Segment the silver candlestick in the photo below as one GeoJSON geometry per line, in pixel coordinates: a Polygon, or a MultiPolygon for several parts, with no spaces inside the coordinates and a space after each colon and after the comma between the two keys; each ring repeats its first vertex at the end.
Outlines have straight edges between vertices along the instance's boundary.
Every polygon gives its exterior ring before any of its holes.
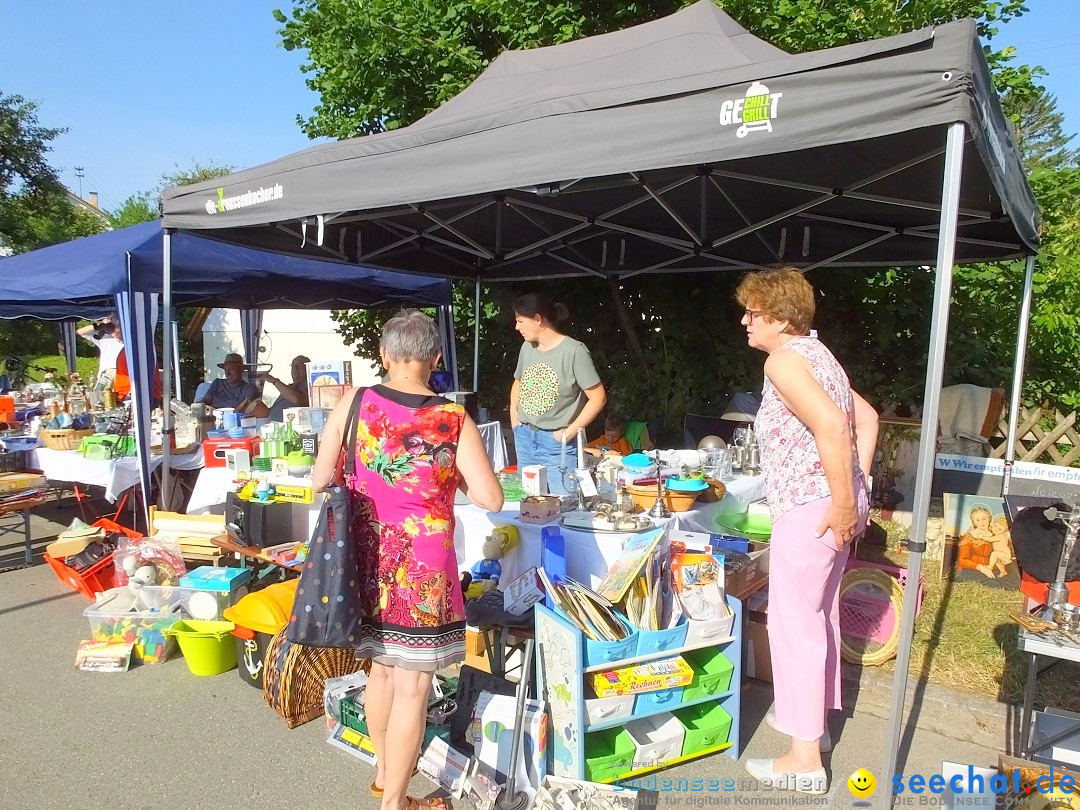
{"type": "Polygon", "coordinates": [[[658,519],[666,519],[672,515],[664,503],[663,498],[663,483],[661,474],[660,457],[659,451],[656,451],[654,457],[656,465],[657,493],[657,497],[655,502],[647,514],[651,517],[658,519]]]}

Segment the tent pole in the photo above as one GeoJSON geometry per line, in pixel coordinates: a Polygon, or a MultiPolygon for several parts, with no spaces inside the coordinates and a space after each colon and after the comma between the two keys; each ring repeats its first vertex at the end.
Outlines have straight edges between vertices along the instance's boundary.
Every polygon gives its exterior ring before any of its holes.
{"type": "Polygon", "coordinates": [[[479,378],[480,330],[481,287],[479,274],[475,281],[474,324],[473,380],[472,391],[478,394],[479,378]]]}
{"type": "Polygon", "coordinates": [[[1027,257],[1018,328],[1017,346],[1015,355],[1012,386],[1009,408],[1007,444],[1002,485],[1002,495],[1008,495],[1015,458],[1015,447],[1017,436],[1024,370],[1033,291],[1033,280],[1035,255],[1027,257]]]}
{"type": "MultiPolygon", "coordinates": [[[[163,366],[162,373],[163,393],[162,438],[161,495],[162,505],[165,510],[169,510],[171,506],[171,488],[170,447],[174,431],[171,409],[172,392],[172,354],[171,347],[167,348],[163,345],[163,366]]],[[[172,280],[171,257],[171,230],[166,228],[163,232],[163,279],[162,323],[168,331],[173,321],[172,295],[171,284],[172,280]]],[[[167,334],[163,339],[163,344],[170,339],[167,334]]]]}
{"type": "Polygon", "coordinates": [[[953,122],[948,129],[945,157],[934,295],[916,480],[910,539],[908,544],[909,558],[907,580],[910,586],[904,592],[899,646],[896,660],[889,720],[886,760],[880,779],[890,787],[879,792],[884,807],[892,806],[891,780],[897,769],[900,739],[903,723],[918,585],[921,572],[931,491],[936,455],[936,439],[948,326],[965,136],[965,124],[953,122]]]}

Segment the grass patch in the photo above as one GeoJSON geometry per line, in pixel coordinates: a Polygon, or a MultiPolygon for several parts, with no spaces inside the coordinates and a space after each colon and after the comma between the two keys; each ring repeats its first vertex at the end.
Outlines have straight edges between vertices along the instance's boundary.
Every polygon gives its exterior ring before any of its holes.
{"type": "MultiPolygon", "coordinates": [[[[55,369],[60,377],[65,376],[67,367],[65,358],[60,355],[42,355],[37,357],[24,358],[29,365],[55,369]]],[[[98,369],[99,358],[95,357],[76,356],[76,369],[85,383],[95,379],[98,369]]],[[[33,368],[29,368],[27,377],[29,382],[41,382],[44,377],[43,373],[33,368]]]]}
{"type": "MultiPolygon", "coordinates": [[[[954,583],[940,577],[937,561],[924,560],[924,596],[922,610],[916,621],[909,671],[910,677],[948,686],[1007,703],[1021,705],[1027,670],[1027,658],[1017,651],[1019,628],[1008,616],[1014,611],[1023,609],[1025,598],[1021,592],[997,589],[970,582],[954,583]]],[[[1034,703],[1080,712],[1080,665],[1064,662],[1038,678],[1034,703]]],[[[881,524],[890,541],[885,549],[860,544],[857,556],[861,559],[907,567],[907,554],[895,551],[897,535],[889,526],[881,524]]],[[[895,662],[890,662],[879,669],[888,674],[895,672],[895,662]]]]}

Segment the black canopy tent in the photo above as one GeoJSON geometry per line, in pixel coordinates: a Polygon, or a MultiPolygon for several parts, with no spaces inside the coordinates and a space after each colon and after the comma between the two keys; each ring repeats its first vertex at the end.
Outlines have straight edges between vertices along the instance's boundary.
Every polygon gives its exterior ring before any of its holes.
{"type": "MultiPolygon", "coordinates": [[[[585,276],[624,278],[642,273],[696,272],[792,265],[801,269],[934,264],[937,270],[923,416],[923,436],[935,436],[954,263],[1027,257],[1026,310],[1040,218],[992,85],[973,21],[966,20],[876,41],[790,56],[747,33],[709,0],[703,1],[654,23],[563,45],[501,55],[467,90],[414,125],[390,132],[321,146],[206,184],[169,189],[164,196],[165,229],[187,230],[230,242],[434,275],[489,281],[585,276]]],[[[908,581],[919,576],[935,454],[932,440],[920,445],[908,581]]],[[[914,615],[914,589],[908,589],[905,607],[885,773],[894,774],[914,615]]]]}

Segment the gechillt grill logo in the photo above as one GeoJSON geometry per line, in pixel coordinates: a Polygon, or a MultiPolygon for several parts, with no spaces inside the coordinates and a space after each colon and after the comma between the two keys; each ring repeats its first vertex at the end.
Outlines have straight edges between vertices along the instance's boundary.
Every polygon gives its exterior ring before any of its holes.
{"type": "Polygon", "coordinates": [[[217,197],[207,200],[205,204],[205,209],[208,214],[213,214],[245,208],[282,199],[284,195],[284,187],[279,183],[269,187],[261,187],[256,190],[249,190],[241,194],[225,197],[224,188],[217,188],[217,197]]]}
{"type": "Polygon", "coordinates": [[[720,111],[720,122],[722,126],[740,124],[735,134],[739,138],[743,138],[752,131],[772,131],[772,121],[777,118],[779,101],[783,93],[773,93],[764,85],[755,81],[747,90],[743,98],[725,100],[722,104],[720,111]]]}

